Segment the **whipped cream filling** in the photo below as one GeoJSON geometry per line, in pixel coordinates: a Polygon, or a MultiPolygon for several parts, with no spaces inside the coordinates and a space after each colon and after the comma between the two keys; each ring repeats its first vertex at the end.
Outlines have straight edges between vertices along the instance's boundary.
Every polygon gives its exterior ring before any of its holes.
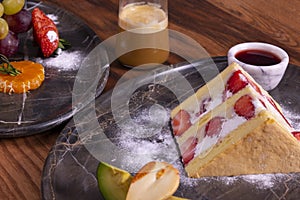
{"type": "Polygon", "coordinates": [[[191,117],[190,120],[192,124],[196,123],[202,116],[212,110],[223,102],[222,92],[216,92],[215,94],[209,97],[203,98],[202,99],[200,103],[197,103],[197,109],[191,110],[193,111],[188,110],[187,112],[189,113],[191,117]],[[206,111],[200,114],[198,114],[200,111],[200,107],[203,105],[201,105],[205,99],[209,99],[211,100],[207,101],[205,107],[206,111]]]}
{"type": "MultiPolygon", "coordinates": [[[[209,153],[209,150],[220,141],[224,138],[232,131],[239,127],[239,126],[247,121],[247,119],[243,117],[236,114],[233,108],[232,108],[225,118],[222,124],[221,130],[219,134],[212,136],[214,137],[208,136],[204,136],[202,140],[197,144],[194,157],[197,157],[198,155],[205,154],[209,153]]],[[[253,98],[252,102],[255,108],[255,116],[261,111],[266,109],[262,104],[257,98],[253,98]]],[[[201,130],[204,131],[204,128],[201,130]]]]}
{"type": "Polygon", "coordinates": [[[225,137],[232,131],[234,130],[240,125],[247,121],[244,117],[239,116],[233,112],[233,116],[231,118],[227,119],[223,122],[221,130],[219,134],[212,137],[208,136],[204,136],[203,140],[197,144],[195,153],[195,157],[199,155],[204,154],[207,150],[211,149],[211,148],[225,137]]]}

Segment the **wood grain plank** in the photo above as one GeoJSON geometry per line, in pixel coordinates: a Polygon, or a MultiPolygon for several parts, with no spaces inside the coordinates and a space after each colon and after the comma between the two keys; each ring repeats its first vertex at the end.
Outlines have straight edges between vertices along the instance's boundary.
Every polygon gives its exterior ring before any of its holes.
{"type": "MultiPolygon", "coordinates": [[[[225,12],[235,17],[244,22],[244,26],[240,24],[241,33],[247,36],[246,40],[241,39],[237,42],[252,41],[259,41],[271,43],[277,45],[281,47],[287,51],[291,57],[291,63],[299,64],[298,59],[300,55],[300,46],[299,35],[300,29],[298,25],[300,22],[300,14],[295,8],[300,7],[300,2],[296,0],[288,1],[278,1],[274,0],[270,1],[255,0],[251,2],[245,1],[238,1],[230,0],[225,2],[220,0],[215,1],[210,2],[225,12]],[[246,26],[250,27],[258,33],[255,34],[251,34],[243,27],[246,26]]],[[[232,22],[233,25],[236,22],[232,22]]],[[[238,27],[234,28],[237,29],[238,27]]]]}
{"type": "Polygon", "coordinates": [[[0,140],[0,181],[1,179],[0,188],[0,193],[1,199],[40,199],[41,170],[50,149],[56,140],[57,134],[52,133],[45,134],[21,138],[11,139],[4,139],[0,140]]]}

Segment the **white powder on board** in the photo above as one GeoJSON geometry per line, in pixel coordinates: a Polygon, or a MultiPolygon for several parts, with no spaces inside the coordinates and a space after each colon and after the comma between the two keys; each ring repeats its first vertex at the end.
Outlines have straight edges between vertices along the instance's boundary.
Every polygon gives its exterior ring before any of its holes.
{"type": "MultiPolygon", "coordinates": [[[[60,49],[57,56],[53,57],[45,58],[36,58],[35,61],[41,64],[46,67],[51,68],[55,68],[59,70],[60,71],[77,70],[80,66],[83,59],[83,57],[82,52],[78,51],[79,50],[73,51],[69,50],[63,51],[60,49]]],[[[53,14],[47,14],[47,18],[48,17],[53,21],[55,25],[59,25],[59,17],[53,14]]]]}
{"type": "Polygon", "coordinates": [[[246,182],[254,186],[258,189],[263,189],[261,190],[272,188],[276,183],[283,182],[287,179],[288,179],[285,174],[282,174],[279,173],[275,174],[254,174],[229,177],[224,176],[222,177],[206,177],[202,178],[204,181],[208,183],[214,180],[220,181],[221,183],[225,185],[229,185],[240,184],[242,180],[242,182],[246,182]]]}
{"type": "Polygon", "coordinates": [[[296,113],[295,111],[285,107],[286,106],[282,106],[284,116],[285,116],[290,123],[293,128],[298,131],[300,131],[300,113],[296,113]]]}
{"type": "Polygon", "coordinates": [[[271,188],[275,184],[276,178],[277,176],[281,176],[280,175],[274,174],[258,174],[254,175],[244,175],[236,177],[224,177],[223,176],[222,181],[228,185],[232,184],[233,182],[239,180],[237,179],[241,179],[247,182],[256,186],[261,189],[271,188]]]}
{"type": "Polygon", "coordinates": [[[35,61],[45,66],[46,67],[52,68],[56,68],[60,70],[66,71],[71,70],[75,70],[79,68],[81,64],[83,57],[81,52],[79,51],[62,51],[60,54],[55,57],[43,58],[37,58],[35,61]]]}
{"type": "Polygon", "coordinates": [[[261,189],[265,189],[273,187],[276,182],[277,179],[284,176],[282,175],[284,174],[259,174],[255,175],[244,175],[240,177],[247,182],[255,185],[259,188],[261,189]]]}
{"type": "Polygon", "coordinates": [[[119,146],[126,151],[121,161],[122,167],[132,173],[136,173],[140,168],[149,162],[154,160],[159,161],[166,161],[171,163],[175,160],[179,158],[177,148],[172,135],[167,133],[161,135],[162,126],[167,124],[161,124],[157,127],[152,124],[147,125],[147,121],[151,120],[151,117],[156,116],[161,116],[161,110],[151,109],[151,113],[147,110],[142,111],[138,118],[134,118],[132,119],[137,126],[134,127],[130,126],[124,126],[119,136],[119,146]],[[144,132],[145,137],[140,137],[144,132]]]}
{"type": "Polygon", "coordinates": [[[46,16],[51,19],[54,23],[56,25],[60,24],[59,23],[58,18],[59,17],[53,14],[47,14],[46,16]]]}
{"type": "MultiPolygon", "coordinates": [[[[267,174],[247,175],[228,177],[206,177],[198,179],[193,178],[189,178],[186,174],[182,164],[179,160],[178,151],[174,139],[171,134],[159,134],[159,131],[155,128],[152,129],[148,127],[147,128],[143,125],[145,121],[149,120],[149,111],[147,110],[141,112],[138,117],[133,119],[136,123],[140,123],[140,126],[133,128],[129,126],[122,130],[122,132],[119,137],[120,140],[119,145],[123,148],[125,148],[128,154],[124,155],[121,161],[122,168],[126,169],[132,173],[136,173],[142,166],[149,162],[154,160],[159,161],[166,161],[172,163],[180,171],[181,177],[181,184],[187,187],[199,186],[199,181],[209,182],[215,180],[222,182],[225,185],[231,185],[240,183],[240,181],[246,182],[254,186],[258,189],[268,189],[287,178],[285,174],[267,174]],[[150,140],[147,138],[143,139],[134,137],[134,134],[141,133],[146,130],[158,132],[154,137],[157,139],[150,140]]],[[[294,124],[299,121],[300,118],[298,113],[284,109],[284,112],[289,121],[294,124]]],[[[152,110],[150,119],[156,116],[161,116],[161,111],[152,110]]],[[[299,129],[299,124],[298,127],[294,127],[299,129]]]]}

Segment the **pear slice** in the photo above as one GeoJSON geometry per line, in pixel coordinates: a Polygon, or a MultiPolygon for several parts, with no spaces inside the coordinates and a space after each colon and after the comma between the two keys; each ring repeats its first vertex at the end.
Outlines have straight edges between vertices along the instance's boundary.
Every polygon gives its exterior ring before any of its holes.
{"type": "Polygon", "coordinates": [[[172,196],[172,195],[177,189],[179,185],[180,180],[179,171],[174,167],[170,164],[165,162],[156,162],[152,161],[154,162],[150,162],[140,169],[140,170],[133,178],[129,187],[128,194],[127,192],[126,200],[163,200],[168,198],[172,196]]]}

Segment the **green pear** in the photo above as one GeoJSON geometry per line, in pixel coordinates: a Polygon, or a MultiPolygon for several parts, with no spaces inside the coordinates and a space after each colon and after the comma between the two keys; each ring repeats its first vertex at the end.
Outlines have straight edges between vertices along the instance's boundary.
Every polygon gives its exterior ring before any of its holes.
{"type": "Polygon", "coordinates": [[[103,162],[100,162],[97,169],[98,185],[101,192],[105,200],[125,200],[126,198],[127,192],[131,182],[132,177],[131,174],[126,171],[113,166],[103,162]]]}
{"type": "MultiPolygon", "coordinates": [[[[146,175],[145,172],[149,173],[151,169],[153,173],[156,173],[156,178],[165,184],[167,184],[167,180],[163,180],[166,176],[168,180],[174,180],[173,186],[171,190],[167,188],[166,191],[161,191],[162,196],[167,200],[186,200],[188,199],[172,196],[171,196],[176,190],[178,186],[179,182],[179,174],[178,170],[171,165],[166,163],[158,162],[151,162],[147,164],[139,171],[135,177],[132,177],[130,173],[126,171],[116,167],[108,164],[104,162],[100,162],[97,169],[97,173],[98,185],[101,192],[105,200],[126,200],[127,193],[131,184],[137,181],[141,176],[146,175]],[[155,169],[151,168],[155,165],[155,169]],[[135,181],[131,180],[135,179],[135,181]]],[[[155,199],[156,197],[155,192],[149,194],[149,191],[145,191],[141,199],[144,199],[145,196],[149,196],[149,199],[155,199]]],[[[156,187],[159,185],[153,184],[153,180],[152,182],[153,186],[156,187]]],[[[132,188],[136,188],[136,185],[133,185],[132,188]]],[[[138,182],[138,184],[143,184],[143,182],[138,182]]]]}

